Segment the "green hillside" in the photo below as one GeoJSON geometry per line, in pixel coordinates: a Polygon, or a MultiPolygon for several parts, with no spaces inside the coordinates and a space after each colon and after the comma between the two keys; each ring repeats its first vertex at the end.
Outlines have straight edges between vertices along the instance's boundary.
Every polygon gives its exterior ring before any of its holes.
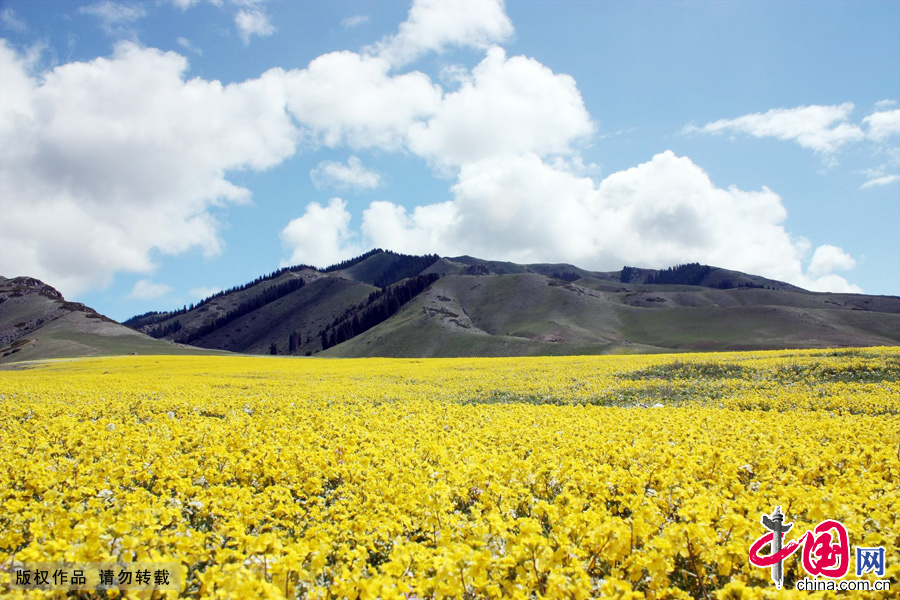
{"type": "Polygon", "coordinates": [[[893,297],[814,293],[767,279],[713,268],[705,278],[713,284],[727,279],[745,286],[720,289],[694,285],[642,283],[646,271],[637,283],[621,283],[615,273],[593,273],[579,278],[585,271],[569,265],[531,265],[514,268],[507,264],[466,258],[443,259],[431,269],[445,275],[390,320],[325,352],[326,356],[418,356],[525,355],[756,349],[889,345],[900,344],[900,299],[893,297]]]}
{"type": "Polygon", "coordinates": [[[398,357],[544,355],[900,345],[900,297],[815,293],[762,277],[695,263],[658,270],[628,267],[612,272],[596,272],[565,264],[520,264],[470,257],[410,256],[377,249],[323,270],[301,265],[284,268],[180,310],[148,313],[127,320],[128,329],[81,305],[67,302],[53,288],[32,279],[0,280],[0,360],[124,353],[175,353],[225,351],[255,354],[398,357]]]}
{"type": "Polygon", "coordinates": [[[0,364],[5,363],[52,358],[129,354],[200,354],[208,351],[153,338],[112,321],[80,303],[67,302],[57,290],[36,279],[24,277],[9,279],[0,276],[0,364]]]}

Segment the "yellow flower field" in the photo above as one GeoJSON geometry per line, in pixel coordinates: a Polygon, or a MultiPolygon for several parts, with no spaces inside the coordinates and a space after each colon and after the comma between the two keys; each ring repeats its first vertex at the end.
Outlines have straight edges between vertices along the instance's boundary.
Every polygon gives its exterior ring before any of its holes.
{"type": "MultiPolygon", "coordinates": [[[[66,593],[10,590],[10,565],[32,562],[174,561],[181,564],[182,595],[197,598],[719,598],[896,597],[900,574],[900,348],[588,357],[459,359],[290,359],[270,357],[124,357],[48,362],[0,372],[0,591],[10,597],[64,597],[66,593]],[[749,565],[748,546],[765,533],[759,518],[778,504],[794,524],[790,540],[828,518],[846,525],[852,546],[884,547],[892,592],[806,593],[792,588],[804,575],[799,552],[785,561],[785,590],[777,591],[767,570],[749,565]]],[[[156,592],[154,597],[177,597],[177,592],[156,592]]]]}

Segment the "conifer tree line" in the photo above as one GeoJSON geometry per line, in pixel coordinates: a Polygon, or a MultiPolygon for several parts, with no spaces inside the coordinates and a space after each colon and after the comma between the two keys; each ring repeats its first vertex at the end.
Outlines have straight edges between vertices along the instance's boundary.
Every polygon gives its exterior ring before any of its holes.
{"type": "Polygon", "coordinates": [[[374,278],[373,284],[377,287],[382,288],[411,277],[416,276],[436,262],[440,257],[435,254],[422,256],[396,255],[396,258],[378,277],[374,278]]]}
{"type": "Polygon", "coordinates": [[[699,286],[709,275],[711,271],[711,267],[697,263],[688,263],[658,271],[656,274],[648,274],[644,283],[651,284],[665,284],[688,285],[699,286]]]}
{"type": "MultiPolygon", "coordinates": [[[[174,311],[150,311],[130,318],[122,323],[135,329],[164,322],[202,307],[211,301],[236,292],[241,292],[290,272],[299,272],[305,269],[326,273],[348,269],[379,253],[383,253],[392,257],[393,261],[378,275],[370,283],[381,288],[418,274],[438,260],[439,256],[435,254],[422,256],[406,255],[376,248],[359,256],[337,263],[322,269],[303,264],[285,267],[259,277],[250,282],[215,293],[195,304],[186,305],[174,311]]],[[[180,324],[171,323],[159,329],[161,337],[177,333],[181,328],[180,324]]]]}
{"type": "Polygon", "coordinates": [[[621,270],[619,277],[621,283],[631,283],[682,285],[702,286],[704,281],[711,274],[711,267],[697,263],[689,263],[654,271],[645,270],[627,266],[621,270]]]}
{"type": "MultiPolygon", "coordinates": [[[[351,267],[383,251],[378,247],[359,256],[334,264],[323,269],[316,269],[323,273],[328,273],[346,269],[351,267]]],[[[388,250],[387,253],[394,254],[388,250]]]]}
{"type": "Polygon", "coordinates": [[[339,316],[319,334],[323,350],[339,344],[368,330],[383,322],[398,312],[400,308],[440,278],[440,274],[433,273],[409,278],[372,293],[366,301],[347,310],[339,316]]]}
{"type": "Polygon", "coordinates": [[[233,287],[216,293],[195,304],[186,305],[181,309],[166,312],[150,311],[141,315],[134,316],[122,323],[125,325],[134,328],[158,323],[173,318],[202,307],[213,300],[237,292],[244,291],[263,282],[277,278],[287,272],[298,272],[304,269],[319,270],[314,267],[307,265],[297,265],[279,269],[264,276],[259,277],[248,283],[233,287]]]}
{"type": "Polygon", "coordinates": [[[371,257],[381,253],[392,258],[392,263],[371,283],[378,287],[383,287],[419,273],[441,258],[435,254],[421,256],[400,254],[392,251],[376,248],[361,255],[335,264],[323,269],[318,270],[323,273],[329,273],[348,269],[362,262],[371,257]]]}
{"type": "MultiPolygon", "coordinates": [[[[203,337],[243,316],[303,287],[305,283],[303,279],[298,277],[276,285],[269,286],[261,293],[243,302],[220,317],[209,323],[205,324],[193,331],[176,335],[174,341],[180,343],[189,344],[203,337]]],[[[182,331],[180,320],[176,319],[174,322],[164,327],[158,326],[147,333],[153,337],[159,338],[182,331]]]]}
{"type": "Polygon", "coordinates": [[[653,272],[646,273],[641,282],[642,271],[633,267],[626,266],[621,270],[619,278],[622,283],[632,282],[650,284],[667,284],[701,286],[719,289],[776,289],[760,283],[746,282],[736,284],[730,277],[714,283],[708,282],[704,283],[712,271],[711,267],[697,263],[688,263],[653,272]]]}
{"type": "Polygon", "coordinates": [[[581,275],[575,272],[562,272],[554,271],[551,276],[553,278],[558,279],[569,282],[573,282],[581,279],[581,275]]]}
{"type": "Polygon", "coordinates": [[[709,284],[709,287],[713,287],[719,289],[776,289],[763,284],[755,284],[751,282],[743,282],[735,285],[732,279],[729,278],[713,284],[709,284]]]}

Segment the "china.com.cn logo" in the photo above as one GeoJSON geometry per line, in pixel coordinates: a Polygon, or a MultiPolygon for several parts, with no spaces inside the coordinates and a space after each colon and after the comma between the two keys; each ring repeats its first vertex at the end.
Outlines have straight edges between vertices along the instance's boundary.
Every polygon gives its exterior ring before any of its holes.
{"type": "MultiPolygon", "coordinates": [[[[783,561],[802,547],[802,564],[807,573],[814,578],[822,577],[834,580],[844,578],[849,573],[851,558],[849,539],[846,527],[841,522],[834,520],[824,520],[795,540],[785,543],[785,535],[793,528],[793,523],[785,523],[780,506],[776,506],[772,515],[762,514],[760,522],[768,532],[753,543],[749,551],[749,561],[756,567],[771,567],[771,578],[777,588],[781,589],[784,579],[783,561]],[[770,545],[770,555],[760,555],[765,545],[770,545]]],[[[856,546],[856,577],[869,572],[883,578],[885,570],[885,547],[868,548],[856,546]]]]}

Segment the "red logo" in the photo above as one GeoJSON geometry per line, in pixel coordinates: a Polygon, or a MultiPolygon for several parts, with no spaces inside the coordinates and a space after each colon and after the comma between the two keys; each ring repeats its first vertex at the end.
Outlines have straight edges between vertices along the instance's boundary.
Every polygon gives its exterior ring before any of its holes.
{"type": "Polygon", "coordinates": [[[759,567],[772,567],[772,580],[780,590],[783,580],[783,572],[782,561],[802,547],[802,563],[805,570],[812,576],[819,576],[835,579],[843,578],[849,570],[850,562],[850,550],[849,539],[846,527],[841,522],[834,520],[825,520],[806,532],[796,540],[784,544],[784,537],[792,527],[793,523],[783,523],[783,516],[779,506],[772,515],[762,515],[761,522],[769,532],[757,539],[749,549],[749,559],[752,565],[759,567]],[[759,554],[766,545],[770,545],[770,554],[764,555],[759,554]]]}

